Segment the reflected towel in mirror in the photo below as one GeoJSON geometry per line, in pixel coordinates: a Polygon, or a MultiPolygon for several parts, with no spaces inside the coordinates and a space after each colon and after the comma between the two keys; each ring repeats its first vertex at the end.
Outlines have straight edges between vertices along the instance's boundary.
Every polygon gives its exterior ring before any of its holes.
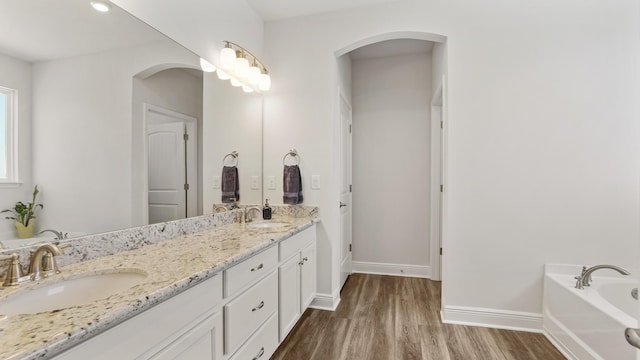
{"type": "Polygon", "coordinates": [[[238,170],[236,166],[224,166],[222,171],[221,198],[222,203],[230,203],[235,201],[239,201],[239,183],[238,170]]]}

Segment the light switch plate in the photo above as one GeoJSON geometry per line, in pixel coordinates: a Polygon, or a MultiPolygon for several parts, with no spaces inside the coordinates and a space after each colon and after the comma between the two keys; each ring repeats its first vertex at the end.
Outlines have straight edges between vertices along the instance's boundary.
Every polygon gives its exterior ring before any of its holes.
{"type": "Polygon", "coordinates": [[[220,176],[213,176],[213,188],[216,189],[220,188],[221,186],[221,180],[220,176]]]}
{"type": "Polygon", "coordinates": [[[268,176],[267,179],[267,186],[269,190],[274,190],[276,188],[275,185],[275,176],[268,176]]]}
{"type": "Polygon", "coordinates": [[[315,190],[320,189],[320,175],[312,175],[312,177],[311,188],[315,190]]]}
{"type": "Polygon", "coordinates": [[[259,177],[257,176],[252,176],[251,179],[251,189],[255,190],[259,189],[259,177]]]}

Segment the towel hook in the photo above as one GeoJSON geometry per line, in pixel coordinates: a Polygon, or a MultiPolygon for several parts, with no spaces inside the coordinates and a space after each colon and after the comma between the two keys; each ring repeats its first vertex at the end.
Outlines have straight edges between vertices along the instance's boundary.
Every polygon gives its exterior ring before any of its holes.
{"type": "Polygon", "coordinates": [[[226,155],[225,156],[223,159],[223,167],[228,157],[232,157],[234,161],[234,163],[230,166],[236,166],[238,163],[238,157],[239,155],[237,151],[234,151],[226,155]]]}
{"type": "Polygon", "coordinates": [[[283,164],[286,165],[286,160],[288,156],[290,156],[296,159],[296,164],[294,165],[299,165],[300,163],[300,157],[296,149],[291,149],[284,155],[283,160],[283,164]]]}

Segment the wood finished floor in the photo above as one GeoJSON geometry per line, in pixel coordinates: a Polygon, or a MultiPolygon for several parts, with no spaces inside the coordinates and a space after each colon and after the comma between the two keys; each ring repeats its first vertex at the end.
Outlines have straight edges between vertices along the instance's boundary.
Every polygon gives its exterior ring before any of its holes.
{"type": "Polygon", "coordinates": [[[543,335],[524,332],[445,324],[440,323],[440,283],[426,279],[373,275],[353,274],[346,283],[341,294],[342,300],[335,312],[312,309],[308,309],[271,359],[276,360],[410,360],[414,359],[461,360],[524,360],[535,359],[552,360],[565,358],[543,335]]]}

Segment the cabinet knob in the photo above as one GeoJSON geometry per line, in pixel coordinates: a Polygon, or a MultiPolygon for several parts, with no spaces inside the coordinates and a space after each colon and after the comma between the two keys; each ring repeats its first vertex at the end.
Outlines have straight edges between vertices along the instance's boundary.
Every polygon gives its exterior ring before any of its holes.
{"type": "Polygon", "coordinates": [[[308,261],[308,259],[309,258],[305,257],[303,259],[304,262],[308,261]]]}
{"type": "Polygon", "coordinates": [[[298,265],[302,266],[303,264],[304,266],[304,261],[300,261],[299,263],[298,261],[298,265]]]}

